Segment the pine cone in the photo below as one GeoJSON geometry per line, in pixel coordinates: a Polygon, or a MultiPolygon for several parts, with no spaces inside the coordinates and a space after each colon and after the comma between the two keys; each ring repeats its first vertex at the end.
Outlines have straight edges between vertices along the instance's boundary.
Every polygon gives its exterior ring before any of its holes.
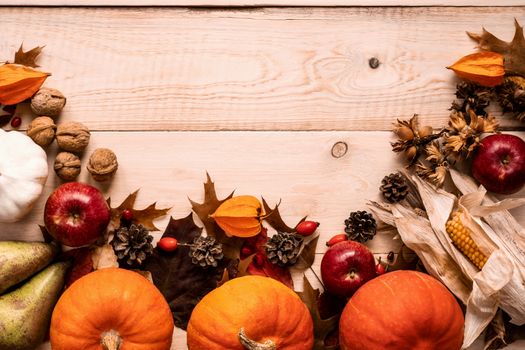
{"type": "Polygon", "coordinates": [[[376,221],[372,215],[372,214],[365,211],[358,211],[354,212],[351,212],[349,218],[345,220],[345,231],[351,240],[357,241],[362,243],[372,239],[376,233],[376,221]]]}
{"type": "Polygon", "coordinates": [[[505,79],[504,83],[495,88],[497,99],[504,113],[512,113],[517,120],[521,121],[525,121],[525,79],[520,77],[511,77],[505,79]]]}
{"type": "Polygon", "coordinates": [[[190,248],[189,256],[191,257],[192,263],[200,266],[206,268],[210,266],[217,267],[220,260],[224,257],[221,243],[217,243],[214,237],[208,236],[206,237],[200,236],[195,238],[190,248]]]}
{"type": "Polygon", "coordinates": [[[393,173],[384,177],[381,182],[380,190],[387,201],[391,203],[395,203],[400,201],[404,199],[408,194],[408,185],[404,176],[400,173],[393,173]]]}
{"type": "Polygon", "coordinates": [[[271,263],[275,264],[282,267],[295,264],[299,256],[303,242],[303,238],[300,236],[293,233],[279,232],[270,238],[266,244],[266,254],[271,263]]]}
{"type": "Polygon", "coordinates": [[[112,246],[119,260],[124,261],[128,266],[141,265],[153,252],[153,246],[151,243],[153,238],[149,233],[149,231],[140,224],[132,224],[128,227],[122,226],[116,231],[112,240],[110,243],[112,246]]]}

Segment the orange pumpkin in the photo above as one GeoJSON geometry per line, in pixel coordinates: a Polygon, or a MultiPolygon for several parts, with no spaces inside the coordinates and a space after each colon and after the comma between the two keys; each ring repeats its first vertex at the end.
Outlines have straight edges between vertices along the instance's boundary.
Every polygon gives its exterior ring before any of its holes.
{"type": "Polygon", "coordinates": [[[339,331],[341,350],[382,350],[386,349],[393,350],[460,350],[462,345],[464,325],[464,316],[455,298],[444,285],[429,275],[414,271],[404,271],[400,270],[384,274],[366,283],[355,293],[347,304],[341,316],[339,331]]]}
{"type": "Polygon", "coordinates": [[[187,342],[189,350],[293,350],[311,350],[313,346],[313,323],[308,310],[296,293],[281,283],[271,278],[259,276],[244,276],[227,282],[204,297],[197,305],[193,311],[187,329],[187,342]]]}
{"type": "Polygon", "coordinates": [[[108,268],[95,271],[74,282],[62,295],[53,311],[50,330],[50,342],[53,350],[118,350],[169,350],[171,345],[174,326],[172,315],[169,307],[163,296],[151,282],[136,272],[117,268],[108,268]]]}

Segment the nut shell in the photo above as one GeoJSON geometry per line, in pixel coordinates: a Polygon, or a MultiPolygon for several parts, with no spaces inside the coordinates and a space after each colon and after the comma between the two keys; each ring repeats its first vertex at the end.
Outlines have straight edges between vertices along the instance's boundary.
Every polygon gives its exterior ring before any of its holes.
{"type": "Polygon", "coordinates": [[[118,168],[118,163],[117,158],[113,151],[109,149],[105,148],[99,148],[94,150],[89,159],[88,163],[87,168],[94,180],[100,182],[104,182],[110,180],[118,168]]]}
{"type": "Polygon", "coordinates": [[[56,89],[43,87],[31,98],[31,108],[33,112],[37,115],[54,117],[58,116],[64,107],[66,103],[66,99],[62,93],[56,89]]]}
{"type": "Polygon", "coordinates": [[[83,151],[87,146],[89,142],[90,138],[90,131],[84,124],[77,122],[66,122],[58,125],[56,133],[56,139],[58,145],[62,150],[75,153],[79,153],[83,151]]]}
{"type": "Polygon", "coordinates": [[[56,126],[52,118],[45,116],[41,116],[43,117],[38,117],[33,120],[28,127],[27,134],[34,142],[42,147],[46,147],[51,144],[55,137],[56,126]]]}
{"type": "Polygon", "coordinates": [[[78,156],[72,153],[68,152],[61,152],[57,154],[54,165],[54,169],[58,177],[65,181],[72,181],[76,179],[81,171],[81,162],[78,156]]]}

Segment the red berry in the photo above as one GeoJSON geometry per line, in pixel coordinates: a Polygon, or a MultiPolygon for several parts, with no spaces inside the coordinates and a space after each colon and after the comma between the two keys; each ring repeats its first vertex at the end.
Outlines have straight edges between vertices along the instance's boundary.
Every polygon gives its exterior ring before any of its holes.
{"type": "Polygon", "coordinates": [[[379,258],[379,260],[376,266],[376,273],[378,276],[384,274],[386,271],[385,267],[381,262],[381,258],[379,258]]]}
{"type": "Polygon", "coordinates": [[[243,246],[242,246],[240,254],[241,258],[243,258],[248,257],[248,256],[253,254],[254,253],[254,249],[252,247],[245,245],[243,246]]]}
{"type": "Polygon", "coordinates": [[[178,240],[172,237],[164,237],[159,240],[159,241],[157,245],[160,249],[166,252],[171,252],[175,251],[178,245],[178,240]]]}
{"type": "Polygon", "coordinates": [[[346,241],[348,240],[348,236],[345,234],[339,234],[334,236],[328,241],[326,243],[327,246],[330,247],[340,242],[346,241]]]}
{"type": "Polygon", "coordinates": [[[19,116],[15,116],[17,117],[12,118],[11,122],[11,126],[14,128],[19,128],[21,125],[22,121],[20,117],[19,116]]]}
{"type": "Polygon", "coordinates": [[[262,268],[264,264],[264,257],[262,253],[259,253],[255,254],[252,261],[255,267],[262,268]]]}
{"type": "Polygon", "coordinates": [[[131,221],[133,218],[133,212],[129,209],[125,209],[122,213],[121,215],[122,219],[129,221],[131,221]]]}
{"type": "Polygon", "coordinates": [[[296,230],[297,234],[301,235],[302,236],[309,236],[315,232],[317,228],[320,224],[318,222],[312,221],[304,221],[302,222],[301,222],[297,225],[296,230]]]}

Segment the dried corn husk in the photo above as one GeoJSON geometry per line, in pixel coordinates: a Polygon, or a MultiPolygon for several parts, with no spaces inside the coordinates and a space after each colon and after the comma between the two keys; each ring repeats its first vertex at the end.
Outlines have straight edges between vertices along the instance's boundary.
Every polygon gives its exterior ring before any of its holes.
{"type": "Polygon", "coordinates": [[[407,175],[408,179],[415,185],[428,218],[418,215],[415,209],[401,204],[372,203],[372,209],[381,220],[396,227],[404,243],[418,254],[428,272],[440,280],[466,305],[464,347],[470,346],[492,320],[500,307],[512,317],[511,322],[520,325],[525,323],[525,275],[525,231],[507,210],[525,204],[525,199],[508,199],[498,202],[486,194],[485,189],[477,187],[471,178],[451,169],[452,179],[463,195],[459,197],[433,186],[417,177],[407,175]],[[461,220],[464,226],[471,230],[471,236],[481,249],[489,258],[482,270],[478,270],[462,253],[454,247],[445,229],[445,225],[452,212],[461,209],[461,220]]]}

